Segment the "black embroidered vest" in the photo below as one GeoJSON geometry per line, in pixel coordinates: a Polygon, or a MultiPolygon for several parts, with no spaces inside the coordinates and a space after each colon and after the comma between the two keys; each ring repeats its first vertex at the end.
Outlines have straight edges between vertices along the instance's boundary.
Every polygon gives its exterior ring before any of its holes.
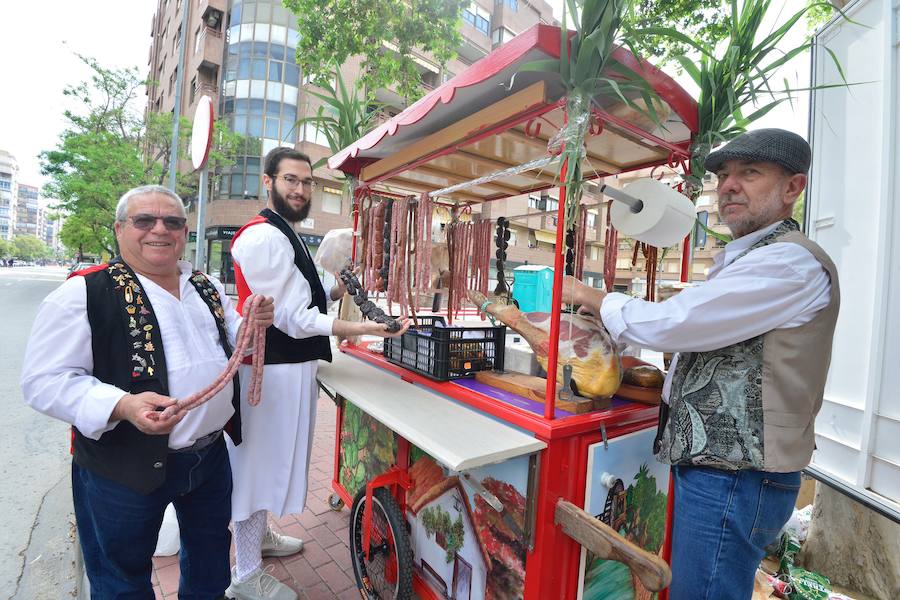
{"type": "MultiPolygon", "coordinates": [[[[332,361],[332,357],[329,336],[312,336],[300,339],[292,337],[272,325],[266,330],[265,351],[265,364],[292,364],[318,360],[332,361]]],[[[284,219],[272,210],[266,208],[237,232],[232,241],[232,246],[247,226],[256,226],[264,221],[276,228],[287,237],[294,251],[294,264],[308,282],[312,298],[308,308],[317,308],[321,314],[327,314],[327,297],[314,264],[308,252],[303,246],[300,240],[284,219]]],[[[244,302],[252,291],[244,278],[239,264],[235,264],[235,274],[239,297],[238,311],[242,310],[244,302]]],[[[253,260],[266,260],[266,257],[260,256],[253,260]]]]}
{"type": "MultiPolygon", "coordinates": [[[[87,292],[87,314],[92,333],[93,375],[101,381],[134,394],[149,391],[168,396],[168,387],[166,361],[158,323],[149,300],[136,276],[118,256],[109,262],[106,268],[84,274],[87,292]]],[[[146,435],[128,422],[122,420],[115,428],[102,434],[99,440],[88,439],[73,427],[73,444],[74,460],[79,466],[120,483],[142,494],[149,494],[165,481],[168,450],[168,435],[146,435]]],[[[215,321],[226,356],[231,356],[220,298],[215,288],[204,275],[196,271],[191,278],[191,282],[210,310],[215,321]]],[[[226,427],[235,443],[240,443],[240,386],[236,376],[233,382],[233,406],[236,412],[226,427]]]]}

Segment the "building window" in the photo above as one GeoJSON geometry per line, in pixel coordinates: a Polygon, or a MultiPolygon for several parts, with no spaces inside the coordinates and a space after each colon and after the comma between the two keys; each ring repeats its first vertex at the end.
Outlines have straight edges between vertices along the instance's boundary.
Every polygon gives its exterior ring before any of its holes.
{"type": "Polygon", "coordinates": [[[546,201],[544,197],[533,195],[529,195],[528,204],[529,208],[533,208],[541,211],[546,210],[546,201]]]}
{"type": "Polygon", "coordinates": [[[495,48],[509,41],[514,38],[516,34],[510,30],[504,27],[498,27],[492,31],[492,44],[495,48]]]}
{"type": "Polygon", "coordinates": [[[197,29],[195,33],[195,54],[199,51],[202,39],[201,33],[202,27],[202,25],[197,28],[197,29]]]}
{"type": "Polygon", "coordinates": [[[587,219],[587,227],[592,229],[596,229],[596,223],[597,215],[588,211],[586,219],[587,219]]]}
{"type": "Polygon", "coordinates": [[[490,13],[473,2],[463,10],[463,20],[474,27],[485,35],[490,35],[490,23],[491,17],[490,13]]]}
{"type": "Polygon", "coordinates": [[[197,89],[197,80],[196,76],[191,80],[190,93],[190,97],[189,104],[193,104],[195,100],[197,89]]]}
{"type": "Polygon", "coordinates": [[[326,213],[335,214],[341,214],[341,201],[342,199],[341,190],[329,187],[323,187],[321,196],[322,206],[322,211],[326,213]]]}
{"type": "Polygon", "coordinates": [[[514,11],[518,11],[518,0],[495,0],[495,6],[505,6],[510,9],[514,11]]]}

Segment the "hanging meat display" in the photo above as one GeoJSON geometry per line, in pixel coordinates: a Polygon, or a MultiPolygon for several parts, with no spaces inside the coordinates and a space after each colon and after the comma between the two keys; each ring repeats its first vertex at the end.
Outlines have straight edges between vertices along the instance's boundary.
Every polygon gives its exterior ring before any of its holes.
{"type": "MultiPolygon", "coordinates": [[[[622,372],[618,349],[598,319],[577,314],[563,313],[560,319],[557,382],[563,384],[563,367],[569,364],[572,368],[572,381],[579,395],[594,398],[608,398],[615,393],[621,382],[622,372]]],[[[524,313],[515,307],[491,302],[481,292],[469,291],[469,298],[477,307],[498,319],[521,335],[532,349],[539,364],[547,370],[550,344],[550,314],[538,312],[524,313]]]]}

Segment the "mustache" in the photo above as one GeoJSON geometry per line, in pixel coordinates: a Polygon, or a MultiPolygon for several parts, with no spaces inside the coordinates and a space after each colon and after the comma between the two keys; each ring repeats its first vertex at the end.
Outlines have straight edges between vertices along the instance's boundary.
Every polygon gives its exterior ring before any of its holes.
{"type": "Polygon", "coordinates": [[[732,204],[744,205],[748,205],[748,199],[741,197],[736,197],[731,194],[724,194],[720,195],[717,202],[719,207],[721,207],[732,204]]]}

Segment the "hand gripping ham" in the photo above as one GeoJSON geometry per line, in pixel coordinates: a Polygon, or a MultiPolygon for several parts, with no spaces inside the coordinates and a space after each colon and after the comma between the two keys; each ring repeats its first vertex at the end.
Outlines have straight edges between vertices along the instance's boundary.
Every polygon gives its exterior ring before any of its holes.
{"type": "Polygon", "coordinates": [[[176,400],[175,404],[160,412],[148,412],[145,416],[152,420],[166,419],[182,411],[190,410],[210,400],[232,380],[247,350],[252,348],[252,374],[247,396],[248,403],[255,407],[260,401],[265,355],[265,327],[255,323],[255,313],[264,297],[260,295],[250,295],[244,303],[244,317],[237,335],[236,346],[223,372],[205,388],[185,398],[176,400]]]}
{"type": "MultiPolygon", "coordinates": [[[[572,379],[579,395],[594,398],[607,398],[613,395],[620,385],[622,372],[618,350],[608,333],[598,319],[577,314],[563,313],[560,319],[559,345],[557,379],[558,383],[563,384],[563,367],[570,364],[572,368],[572,379]]],[[[520,334],[533,350],[540,365],[546,370],[548,365],[550,342],[550,314],[537,312],[523,313],[518,308],[488,301],[484,295],[476,291],[468,291],[469,298],[479,309],[492,315],[520,334]]]]}

